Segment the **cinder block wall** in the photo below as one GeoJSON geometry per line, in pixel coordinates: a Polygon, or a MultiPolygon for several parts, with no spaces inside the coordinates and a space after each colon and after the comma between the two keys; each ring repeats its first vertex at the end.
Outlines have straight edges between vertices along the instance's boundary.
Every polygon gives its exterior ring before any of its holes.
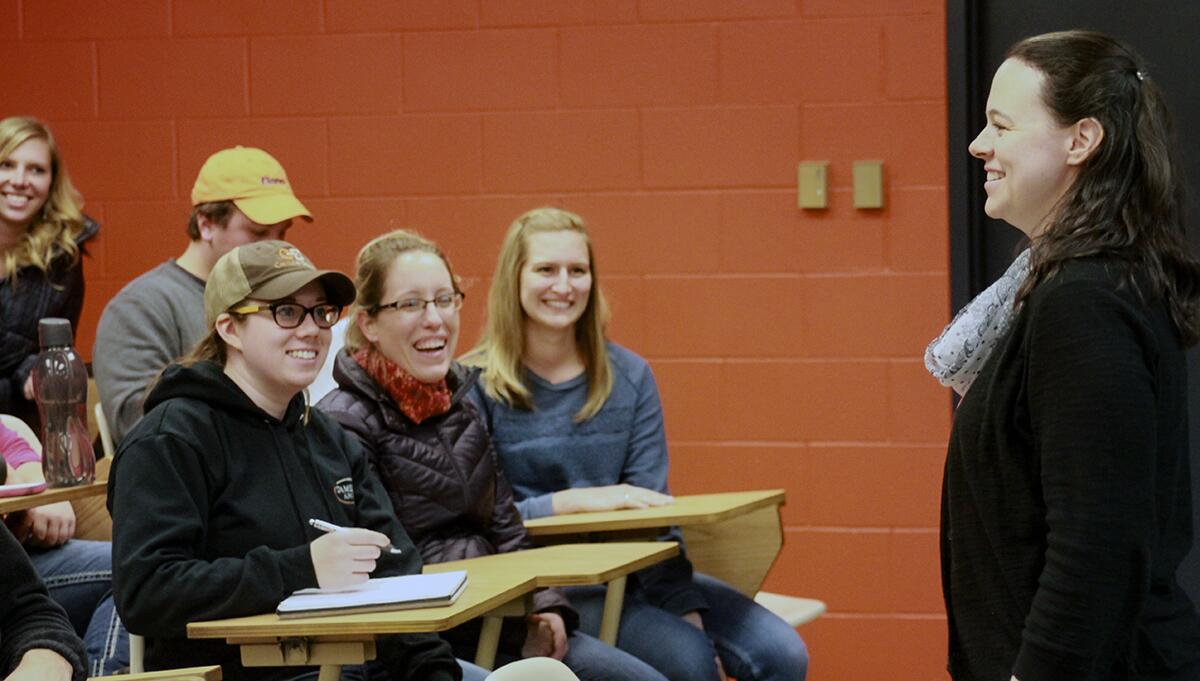
{"type": "Polygon", "coordinates": [[[292,239],[322,265],[349,268],[359,245],[386,228],[412,225],[443,244],[468,282],[463,348],[475,339],[500,237],[514,216],[538,204],[557,203],[582,213],[594,227],[601,279],[615,305],[613,336],[651,359],[663,392],[677,493],[786,486],[786,546],[769,579],[770,589],[825,598],[831,613],[802,630],[812,649],[814,681],[944,678],[944,621],[938,585],[936,525],[941,463],[950,419],[948,396],[922,370],[919,353],[948,317],[943,3],[936,0],[210,0],[0,0],[0,115],[31,114],[50,120],[102,232],[87,264],[88,294],[79,342],[87,355],[102,304],[132,277],[183,250],[190,184],[207,153],[231,144],[263,146],[279,157],[318,221],[295,227],[292,239]],[[860,158],[885,161],[887,208],[859,212],[850,205],[851,162],[860,158]],[[810,213],[796,209],[796,163],[800,160],[830,160],[830,209],[810,213]]]}

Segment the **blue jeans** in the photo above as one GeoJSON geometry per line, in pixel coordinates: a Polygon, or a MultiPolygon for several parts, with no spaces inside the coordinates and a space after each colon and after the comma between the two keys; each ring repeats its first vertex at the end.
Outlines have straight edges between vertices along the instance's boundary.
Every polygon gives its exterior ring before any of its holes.
{"type": "Polygon", "coordinates": [[[650,665],[631,654],[613,646],[607,644],[594,637],[577,630],[568,637],[568,652],[562,661],[583,681],[668,681],[664,675],[650,665]]]}
{"type": "MultiPolygon", "coordinates": [[[[632,589],[626,594],[616,646],[648,663],[672,681],[718,681],[714,657],[719,655],[726,672],[740,681],[804,681],[809,659],[806,646],[795,630],[782,620],[744,595],[715,578],[696,573],[693,581],[709,603],[709,609],[702,617],[705,628],[703,632],[677,616],[650,604],[632,589]]],[[[585,586],[564,588],[581,617],[581,629],[590,633],[598,631],[603,610],[604,586],[585,586]]]]}
{"type": "MultiPolygon", "coordinates": [[[[567,641],[567,653],[562,661],[583,681],[666,681],[665,677],[648,664],[627,653],[577,629],[569,635],[567,641]]],[[[454,650],[464,671],[463,681],[482,681],[489,672],[472,664],[464,662],[461,657],[472,652],[460,646],[454,650]]],[[[496,654],[496,667],[518,660],[516,655],[501,650],[496,654]]]]}
{"type": "Polygon", "coordinates": [[[36,570],[43,580],[51,597],[65,610],[75,631],[83,639],[89,660],[89,676],[108,675],[129,666],[128,635],[115,610],[111,591],[112,579],[111,543],[73,539],[60,546],[49,549],[26,548],[36,570]]]}

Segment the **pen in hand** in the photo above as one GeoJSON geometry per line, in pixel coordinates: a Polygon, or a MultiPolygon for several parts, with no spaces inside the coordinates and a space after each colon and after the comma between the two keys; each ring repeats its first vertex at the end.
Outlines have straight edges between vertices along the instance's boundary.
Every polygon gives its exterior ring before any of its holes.
{"type": "MultiPolygon", "coordinates": [[[[308,524],[321,532],[333,532],[347,529],[329,522],[318,519],[309,519],[308,524]]],[[[390,543],[380,549],[392,554],[401,554],[402,550],[394,547],[390,543]]]]}

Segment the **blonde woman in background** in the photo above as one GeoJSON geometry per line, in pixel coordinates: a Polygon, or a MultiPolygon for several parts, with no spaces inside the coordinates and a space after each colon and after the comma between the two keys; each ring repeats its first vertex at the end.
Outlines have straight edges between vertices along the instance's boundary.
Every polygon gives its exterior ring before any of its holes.
{"type": "Polygon", "coordinates": [[[33,399],[32,370],[38,350],[38,322],[44,317],[63,317],[77,325],[84,298],[83,244],[98,234],[99,226],[81,213],[83,203],[70,178],[53,136],[46,126],[33,118],[13,117],[0,121],[0,310],[5,311],[0,318],[0,412],[16,415],[38,431],[39,420],[33,399]]]}
{"type": "MultiPolygon", "coordinates": [[[[39,348],[38,323],[44,317],[63,317],[76,327],[84,299],[83,246],[98,233],[99,226],[82,214],[82,199],[73,186],[52,133],[44,124],[32,118],[12,117],[0,121],[0,349],[0,412],[16,415],[40,434],[40,420],[35,403],[32,370],[39,348]]],[[[92,675],[110,674],[128,665],[127,634],[116,615],[111,594],[111,552],[109,543],[74,539],[75,515],[70,502],[59,502],[8,515],[5,522],[21,542],[53,598],[64,607],[76,632],[85,639],[92,675]]],[[[39,482],[43,480],[39,456],[16,463],[11,482],[39,482]]]]}
{"type": "MultiPolygon", "coordinates": [[[[505,474],[514,488],[519,510],[526,519],[566,513],[648,507],[672,502],[667,487],[667,451],[660,400],[653,375],[644,359],[605,338],[607,307],[599,285],[593,252],[584,221],[576,214],[556,208],[539,208],[522,215],[511,226],[503,244],[488,300],[488,317],[483,339],[464,361],[482,368],[482,379],[472,394],[486,418],[505,474]]],[[[627,591],[617,647],[636,655],[674,681],[715,680],[724,676],[722,668],[741,681],[799,681],[805,677],[808,658],[804,642],[785,622],[719,580],[694,572],[685,554],[639,573],[627,591]]],[[[597,633],[603,606],[602,588],[576,587],[566,591],[580,612],[584,632],[597,633]]],[[[675,529],[663,539],[683,542],[675,529]]]]}

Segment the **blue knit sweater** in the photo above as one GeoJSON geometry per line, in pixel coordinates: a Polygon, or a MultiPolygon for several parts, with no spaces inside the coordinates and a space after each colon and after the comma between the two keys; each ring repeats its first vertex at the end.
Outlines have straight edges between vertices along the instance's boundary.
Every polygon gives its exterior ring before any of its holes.
{"type": "MultiPolygon", "coordinates": [[[[554,385],[528,370],[525,377],[532,394],[533,410],[517,409],[489,398],[478,383],[471,396],[485,415],[504,474],[513,488],[520,513],[527,519],[553,515],[551,495],[559,490],[625,483],[666,493],[668,462],[661,404],[654,377],[645,359],[611,341],[607,346],[614,382],[612,393],[594,417],[578,424],[573,418],[587,399],[587,374],[554,385]]],[[[639,574],[651,602],[678,614],[706,607],[702,595],[691,586],[691,564],[683,557],[639,574]]],[[[683,543],[677,529],[664,538],[683,543]]]]}

